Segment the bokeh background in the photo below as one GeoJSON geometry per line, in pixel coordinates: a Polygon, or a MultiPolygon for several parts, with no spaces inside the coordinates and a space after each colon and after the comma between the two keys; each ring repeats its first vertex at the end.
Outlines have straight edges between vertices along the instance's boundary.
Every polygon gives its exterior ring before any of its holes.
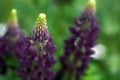
{"type": "MultiPolygon", "coordinates": [[[[47,16],[48,27],[51,35],[52,36],[54,37],[54,42],[56,45],[58,49],[54,56],[55,56],[58,61],[60,56],[63,55],[64,51],[64,40],[70,37],[69,27],[73,26],[74,24],[74,18],[80,16],[88,0],[0,0],[0,24],[7,24],[9,14],[12,8],[13,8],[17,9],[18,13],[19,24],[22,31],[23,31],[28,35],[30,36],[32,33],[34,27],[34,23],[35,23],[37,17],[41,12],[46,14],[47,16]]],[[[90,68],[87,70],[86,71],[87,75],[83,77],[83,80],[120,80],[120,0],[96,0],[97,5],[97,12],[96,14],[99,20],[99,24],[101,29],[100,36],[99,41],[98,39],[99,45],[96,49],[98,54],[92,62],[91,61],[90,68]]],[[[11,72],[13,71],[9,70],[8,71],[6,74],[2,75],[0,75],[0,80],[20,80],[20,78],[18,76],[17,71],[11,72]]],[[[60,66],[60,64],[58,63],[52,68],[56,71],[59,70],[60,66]]],[[[9,60],[8,58],[8,62],[10,65],[14,65],[17,63],[13,60],[9,60]]]]}

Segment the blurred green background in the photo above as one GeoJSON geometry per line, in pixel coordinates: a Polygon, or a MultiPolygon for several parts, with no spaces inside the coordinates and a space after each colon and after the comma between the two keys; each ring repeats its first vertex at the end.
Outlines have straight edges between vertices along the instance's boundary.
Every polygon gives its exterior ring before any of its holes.
{"type": "MultiPolygon", "coordinates": [[[[54,56],[55,56],[57,60],[64,52],[64,45],[63,41],[69,37],[70,37],[69,27],[74,25],[74,18],[80,16],[88,0],[0,0],[0,24],[4,23],[8,23],[7,22],[11,9],[13,8],[17,9],[18,13],[19,24],[22,31],[23,31],[28,35],[32,35],[33,27],[34,29],[34,24],[38,15],[42,12],[46,14],[47,16],[48,27],[51,35],[52,36],[54,37],[54,41],[58,49],[54,56]]],[[[83,77],[83,80],[120,80],[120,0],[96,0],[97,7],[97,11],[96,16],[98,17],[99,21],[100,29],[101,27],[100,37],[98,41],[104,48],[104,50],[97,50],[101,53],[102,57],[99,56],[99,60],[98,58],[93,60],[90,65],[90,68],[86,71],[87,75],[83,77]]],[[[0,80],[19,80],[19,78],[16,73],[9,70],[7,74],[5,75],[0,75],[0,80]]],[[[54,66],[54,70],[56,70],[57,71],[60,67],[59,63],[54,66]]]]}

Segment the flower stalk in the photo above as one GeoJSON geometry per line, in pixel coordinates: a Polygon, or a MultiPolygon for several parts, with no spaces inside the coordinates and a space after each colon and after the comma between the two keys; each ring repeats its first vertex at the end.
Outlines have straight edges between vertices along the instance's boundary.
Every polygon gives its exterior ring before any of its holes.
{"type": "Polygon", "coordinates": [[[95,0],[89,0],[89,1],[87,5],[80,18],[76,18],[75,20],[75,24],[74,26],[70,28],[70,33],[71,31],[72,35],[69,39],[65,40],[65,52],[63,56],[62,55],[60,59],[62,66],[62,67],[58,73],[57,74],[55,78],[55,80],[63,80],[63,77],[66,73],[68,76],[64,79],[67,80],[72,80],[74,78],[76,80],[82,80],[82,76],[86,75],[85,74],[85,71],[88,69],[89,65],[90,62],[92,58],[90,56],[95,53],[94,52],[91,48],[97,44],[97,40],[99,32],[99,28],[98,21],[95,15],[96,11],[95,8],[96,10],[95,0]]]}
{"type": "Polygon", "coordinates": [[[10,15],[8,22],[7,29],[6,33],[1,37],[0,38],[0,66],[1,70],[5,70],[1,72],[7,73],[6,72],[8,67],[9,68],[13,68],[13,66],[11,65],[8,66],[6,62],[8,58],[7,59],[8,56],[13,58],[14,60],[15,56],[16,55],[19,53],[16,53],[20,51],[19,47],[21,46],[17,44],[22,44],[22,41],[20,41],[24,38],[24,34],[21,32],[20,32],[18,24],[17,15],[17,11],[14,9],[12,9],[10,15]],[[19,50],[19,51],[17,50],[18,48],[19,50]]]}
{"type": "Polygon", "coordinates": [[[47,29],[46,15],[43,13],[41,13],[38,17],[34,28],[32,37],[29,37],[25,38],[24,43],[24,48],[23,53],[24,53],[20,58],[20,62],[21,66],[19,72],[20,75],[23,80],[52,80],[52,79],[54,76],[55,75],[51,68],[52,68],[52,67],[55,63],[56,62],[53,56],[53,54],[56,50],[56,48],[53,43],[53,39],[49,34],[48,27],[47,29]]]}

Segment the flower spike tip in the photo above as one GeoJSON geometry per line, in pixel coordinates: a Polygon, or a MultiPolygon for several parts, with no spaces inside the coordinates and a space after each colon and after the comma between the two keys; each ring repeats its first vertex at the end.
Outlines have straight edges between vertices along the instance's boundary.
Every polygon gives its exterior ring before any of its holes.
{"type": "Polygon", "coordinates": [[[11,27],[18,27],[18,22],[17,13],[16,9],[12,9],[10,15],[8,22],[8,26],[11,27]]]}
{"type": "Polygon", "coordinates": [[[96,13],[96,1],[94,0],[89,0],[86,8],[87,10],[94,14],[96,13]]]}

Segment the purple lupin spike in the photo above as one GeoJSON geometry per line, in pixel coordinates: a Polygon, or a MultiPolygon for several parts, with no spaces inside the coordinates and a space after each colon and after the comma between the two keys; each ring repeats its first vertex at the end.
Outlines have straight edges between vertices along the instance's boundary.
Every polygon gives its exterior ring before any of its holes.
{"type": "Polygon", "coordinates": [[[8,21],[7,30],[5,34],[5,36],[4,34],[1,38],[0,36],[0,67],[2,71],[0,71],[1,72],[3,73],[4,72],[5,74],[7,67],[11,68],[9,67],[13,68],[14,67],[6,64],[6,63],[8,56],[11,57],[13,57],[16,53],[15,52],[17,51],[15,51],[17,47],[20,47],[15,45],[18,43],[21,43],[21,39],[25,38],[24,37],[24,35],[21,31],[20,33],[17,17],[17,13],[15,9],[12,9],[11,13],[10,14],[9,20],[8,21]]]}
{"type": "Polygon", "coordinates": [[[24,39],[24,46],[23,53],[20,58],[20,62],[21,66],[19,72],[20,77],[21,75],[22,80],[52,80],[52,78],[53,78],[55,74],[52,70],[53,69],[51,69],[55,62],[56,62],[53,56],[53,54],[56,50],[56,48],[53,43],[53,39],[49,34],[48,27],[47,29],[46,15],[42,13],[38,16],[35,26],[35,28],[34,28],[32,37],[28,37],[24,39]]]}
{"type": "Polygon", "coordinates": [[[84,74],[85,76],[85,70],[88,69],[89,65],[90,62],[92,58],[90,56],[95,53],[94,52],[91,48],[95,46],[97,44],[97,40],[99,32],[99,28],[98,21],[95,15],[96,10],[95,9],[95,0],[89,0],[88,4],[81,16],[80,18],[75,19],[75,24],[74,26],[70,28],[70,33],[71,31],[72,35],[69,39],[65,40],[65,52],[64,54],[60,59],[62,66],[62,67],[58,73],[57,74],[55,78],[55,80],[64,80],[63,77],[65,77],[64,75],[68,74],[66,75],[68,76],[64,79],[67,80],[72,80],[74,78],[76,80],[81,80],[81,78],[84,74]]]}

